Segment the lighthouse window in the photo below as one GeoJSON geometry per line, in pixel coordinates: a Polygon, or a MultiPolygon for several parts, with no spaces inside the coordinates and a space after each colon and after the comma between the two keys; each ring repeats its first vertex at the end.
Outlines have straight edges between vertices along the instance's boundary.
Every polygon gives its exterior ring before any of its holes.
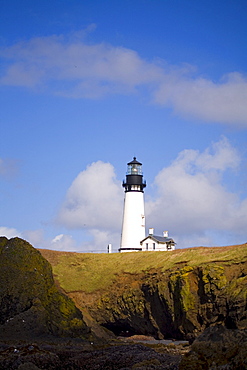
{"type": "Polygon", "coordinates": [[[140,216],[142,217],[142,226],[145,227],[145,216],[144,215],[140,216]]]}
{"type": "Polygon", "coordinates": [[[127,174],[130,175],[142,175],[142,166],[140,165],[134,164],[132,164],[128,166],[127,174]]]}
{"type": "Polygon", "coordinates": [[[132,165],[131,173],[133,174],[137,174],[138,172],[138,167],[140,167],[136,165],[132,165]]]}

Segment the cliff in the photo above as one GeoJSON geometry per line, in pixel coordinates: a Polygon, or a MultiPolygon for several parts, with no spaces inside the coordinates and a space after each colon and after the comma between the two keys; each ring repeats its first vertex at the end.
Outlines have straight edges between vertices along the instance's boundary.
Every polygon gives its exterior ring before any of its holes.
{"type": "Polygon", "coordinates": [[[60,292],[54,283],[51,266],[47,260],[43,257],[39,251],[34,248],[27,242],[18,238],[8,239],[4,237],[0,237],[0,340],[12,339],[17,340],[49,336],[70,337],[79,337],[84,339],[89,337],[89,330],[84,321],[82,314],[70,298],[60,292]]]}
{"type": "Polygon", "coordinates": [[[0,369],[41,368],[53,369],[84,368],[93,369],[97,367],[136,368],[178,369],[241,368],[246,368],[247,283],[247,245],[216,248],[193,248],[168,252],[144,252],[120,254],[100,254],[59,252],[46,250],[38,251],[25,241],[18,238],[8,239],[1,236],[0,241],[0,369]],[[148,345],[130,343],[129,340],[141,338],[140,334],[161,338],[194,339],[192,346],[186,349],[154,344],[153,348],[148,345]],[[89,331],[89,325],[97,337],[111,337],[110,332],[123,336],[139,335],[122,342],[92,342],[96,337],[89,331]],[[74,342],[72,338],[84,339],[74,342]]]}
{"type": "Polygon", "coordinates": [[[242,329],[247,327],[247,244],[242,245],[216,248],[194,248],[165,252],[146,252],[114,254],[101,254],[58,252],[45,250],[41,250],[42,255],[52,264],[54,276],[57,283],[82,311],[87,322],[92,325],[98,324],[110,330],[116,335],[127,336],[137,334],[150,335],[158,339],[164,338],[193,339],[203,332],[205,328],[218,324],[222,324],[229,329],[242,329]]]}

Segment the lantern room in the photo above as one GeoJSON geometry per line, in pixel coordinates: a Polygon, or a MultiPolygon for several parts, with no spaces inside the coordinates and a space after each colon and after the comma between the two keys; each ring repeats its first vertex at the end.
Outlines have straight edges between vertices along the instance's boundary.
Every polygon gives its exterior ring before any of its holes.
{"type": "Polygon", "coordinates": [[[125,188],[125,192],[136,191],[143,192],[143,190],[146,186],[146,182],[144,181],[143,180],[142,167],[142,163],[138,162],[135,156],[132,161],[127,164],[128,166],[127,168],[126,181],[121,185],[125,188]]]}

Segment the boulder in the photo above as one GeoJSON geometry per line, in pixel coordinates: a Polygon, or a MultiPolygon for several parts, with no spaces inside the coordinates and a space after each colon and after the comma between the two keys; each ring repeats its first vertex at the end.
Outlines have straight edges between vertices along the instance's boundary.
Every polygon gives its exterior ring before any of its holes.
{"type": "Polygon", "coordinates": [[[191,347],[191,351],[184,355],[178,370],[226,370],[247,369],[247,330],[229,329],[222,325],[218,325],[207,328],[194,342],[191,347]]]}
{"type": "Polygon", "coordinates": [[[49,262],[43,258],[40,252],[34,248],[27,242],[19,238],[13,238],[9,240],[5,237],[0,237],[0,339],[12,339],[33,338],[46,335],[76,337],[87,338],[89,335],[89,330],[84,321],[81,311],[77,308],[72,300],[60,292],[54,283],[51,266],[49,262]]]}

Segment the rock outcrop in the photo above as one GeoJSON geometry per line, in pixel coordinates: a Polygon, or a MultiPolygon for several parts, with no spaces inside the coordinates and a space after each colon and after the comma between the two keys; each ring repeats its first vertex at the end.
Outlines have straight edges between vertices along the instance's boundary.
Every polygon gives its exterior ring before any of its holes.
{"type": "Polygon", "coordinates": [[[223,323],[228,329],[247,328],[247,308],[246,304],[247,288],[247,273],[246,266],[231,264],[224,266],[217,263],[204,266],[196,267],[187,266],[164,273],[157,271],[150,271],[146,274],[134,275],[127,274],[116,280],[113,286],[98,299],[93,305],[89,307],[91,315],[102,325],[119,335],[129,335],[138,334],[151,335],[159,339],[173,337],[171,338],[192,340],[206,328],[216,323],[223,323]]]}
{"type": "MultiPolygon", "coordinates": [[[[110,330],[117,335],[150,335],[158,339],[166,338],[185,339],[192,341],[209,326],[217,324],[223,324],[229,329],[243,329],[247,327],[247,244],[240,246],[213,248],[193,248],[171,252],[132,253],[131,256],[115,255],[90,255],[76,254],[56,255],[54,266],[56,278],[62,287],[81,309],[91,316],[93,321],[110,330]],[[78,287],[85,276],[91,291],[73,289],[73,283],[66,284],[61,275],[66,262],[68,276],[78,277],[78,287]]],[[[54,260],[50,253],[46,252],[49,259],[54,260]]]]}
{"type": "Polygon", "coordinates": [[[208,328],[193,342],[190,352],[184,355],[180,364],[179,370],[226,370],[247,369],[247,330],[229,329],[221,325],[217,325],[208,328]]]}
{"type": "Polygon", "coordinates": [[[4,237],[0,237],[0,339],[15,339],[34,338],[42,336],[66,336],[73,337],[88,338],[89,334],[89,330],[85,323],[81,312],[76,307],[72,300],[60,292],[54,283],[51,266],[48,261],[43,258],[40,252],[35,249],[27,242],[18,238],[8,239],[4,237]]]}
{"type": "Polygon", "coordinates": [[[247,329],[247,244],[242,245],[216,248],[192,248],[167,252],[148,252],[117,254],[85,254],[48,251],[41,251],[43,255],[51,261],[57,282],[87,316],[92,318],[91,322],[95,322],[119,336],[142,335],[149,335],[159,339],[167,338],[184,339],[192,341],[208,327],[217,324],[222,324],[229,329],[247,329]],[[69,282],[63,278],[63,272],[65,267],[72,278],[69,282]]]}

